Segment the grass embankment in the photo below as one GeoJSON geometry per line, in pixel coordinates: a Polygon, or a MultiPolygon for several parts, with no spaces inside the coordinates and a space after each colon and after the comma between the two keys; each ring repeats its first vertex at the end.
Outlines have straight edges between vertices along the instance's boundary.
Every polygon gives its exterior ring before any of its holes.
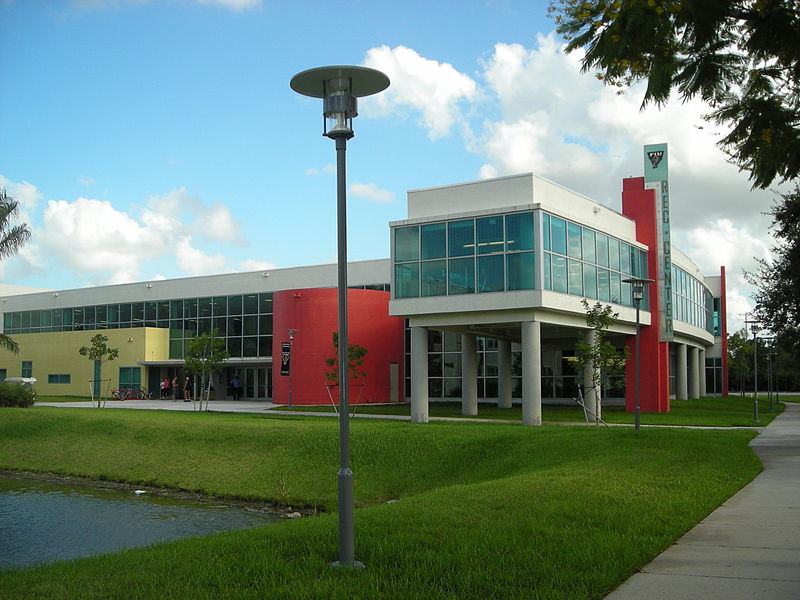
{"type": "MultiPolygon", "coordinates": [[[[754,435],[747,431],[644,430],[573,427],[528,428],[503,424],[433,423],[422,426],[404,422],[359,420],[351,422],[352,462],[355,475],[357,557],[367,565],[364,571],[335,570],[327,565],[337,558],[337,518],[334,513],[248,530],[185,540],[37,568],[0,572],[0,598],[388,598],[395,599],[544,598],[562,599],[601,598],[758,473],[762,466],[746,444],[754,435]]],[[[119,410],[37,408],[0,410],[0,468],[41,471],[175,487],[214,494],[335,508],[338,461],[338,423],[331,419],[119,410]]]]}
{"type": "MultiPolygon", "coordinates": [[[[724,398],[712,397],[689,400],[671,400],[669,413],[650,413],[642,412],[640,422],[646,425],[676,425],[734,427],[766,426],[778,414],[783,411],[783,406],[773,403],[774,412],[769,414],[767,398],[759,398],[759,423],[753,422],[753,398],[728,396],[724,398]]],[[[583,409],[577,405],[571,406],[561,406],[543,405],[542,416],[545,422],[585,422],[583,409]]],[[[498,419],[521,421],[522,416],[520,404],[507,409],[500,408],[494,403],[480,403],[477,416],[463,418],[498,419]]],[[[410,403],[386,405],[357,405],[356,413],[410,416],[410,403]]],[[[461,417],[461,402],[430,402],[429,413],[431,417],[461,417]]],[[[602,417],[607,423],[622,424],[633,424],[635,414],[626,412],[624,407],[608,406],[603,408],[602,417]]],[[[279,407],[273,410],[333,412],[332,405],[279,407]]]]}

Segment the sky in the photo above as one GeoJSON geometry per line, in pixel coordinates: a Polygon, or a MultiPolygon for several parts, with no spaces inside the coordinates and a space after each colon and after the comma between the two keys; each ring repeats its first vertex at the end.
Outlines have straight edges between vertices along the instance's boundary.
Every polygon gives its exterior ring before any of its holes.
{"type": "Polygon", "coordinates": [[[0,284],[56,289],[336,262],[334,142],[322,136],[321,100],[299,96],[288,87],[292,75],[309,68],[336,64],[369,66],[385,72],[392,82],[386,92],[361,100],[347,152],[349,259],[360,260],[389,257],[389,221],[406,219],[406,191],[531,171],[620,211],[622,178],[643,175],[642,145],[669,143],[672,241],[711,276],[727,267],[729,331],[738,329],[753,300],[742,272],[770,254],[769,214],[777,190],[757,192],[715,144],[725,132],[701,119],[710,108],[697,101],[641,109],[641,88],[619,93],[580,69],[581,52],[566,54],[543,0],[329,1],[213,0],[0,0],[0,186],[20,202],[19,218],[33,230],[30,242],[16,255],[0,262],[0,284]]]}

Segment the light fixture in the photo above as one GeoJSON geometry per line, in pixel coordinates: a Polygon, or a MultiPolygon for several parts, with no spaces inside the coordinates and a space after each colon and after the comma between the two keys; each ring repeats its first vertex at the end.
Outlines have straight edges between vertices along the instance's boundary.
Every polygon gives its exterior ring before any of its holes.
{"type": "Polygon", "coordinates": [[[363,568],[362,564],[354,559],[353,493],[352,472],[350,468],[349,430],[348,349],[347,311],[347,240],[346,217],[346,142],[354,136],[352,121],[357,115],[357,98],[381,92],[389,86],[389,78],[380,71],[364,67],[352,66],[324,66],[297,73],[290,81],[291,88],[299,94],[323,99],[323,135],[334,140],[337,159],[337,254],[338,322],[339,345],[338,349],[339,381],[340,469],[338,475],[339,559],[333,566],[363,568]]]}
{"type": "Polygon", "coordinates": [[[147,287],[148,289],[153,287],[152,283],[146,283],[145,285],[146,289],[147,287]]]}
{"type": "Polygon", "coordinates": [[[627,283],[631,285],[631,294],[635,305],[636,313],[635,355],[635,405],[634,410],[635,414],[634,425],[636,431],[640,428],[640,305],[643,298],[645,286],[655,282],[651,279],[631,277],[633,278],[624,279],[622,283],[627,283]]]}

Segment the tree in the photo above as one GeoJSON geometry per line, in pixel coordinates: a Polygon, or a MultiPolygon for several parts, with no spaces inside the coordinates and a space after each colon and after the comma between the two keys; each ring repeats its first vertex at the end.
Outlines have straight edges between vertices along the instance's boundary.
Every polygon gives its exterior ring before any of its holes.
{"type": "MultiPolygon", "coordinates": [[[[348,371],[350,379],[354,382],[361,377],[366,377],[366,372],[362,370],[363,364],[363,360],[369,350],[358,344],[348,344],[348,371]]],[[[325,363],[330,369],[324,373],[329,386],[335,386],[339,384],[339,337],[338,332],[333,332],[333,346],[335,350],[335,356],[325,359],[325,363]]]]}
{"type": "Polygon", "coordinates": [[[755,271],[744,273],[748,281],[757,288],[753,296],[756,304],[754,317],[766,328],[779,338],[784,344],[794,348],[795,353],[800,351],[800,287],[800,185],[795,185],[794,191],[780,196],[781,200],[773,204],[771,212],[773,222],[770,229],[778,242],[771,248],[772,260],[757,259],[758,266],[755,271]]]}
{"type": "Polygon", "coordinates": [[[738,375],[739,382],[738,389],[741,395],[744,396],[745,384],[745,379],[750,377],[752,373],[753,344],[748,341],[746,330],[742,330],[733,334],[728,336],[728,354],[729,380],[738,375]]]}
{"type": "Polygon", "coordinates": [[[611,306],[597,302],[591,307],[584,298],[582,303],[586,311],[586,324],[594,333],[591,344],[581,339],[576,340],[575,355],[575,362],[584,373],[588,370],[594,390],[595,407],[594,412],[595,422],[599,425],[602,406],[602,394],[604,385],[608,384],[611,378],[624,375],[624,368],[629,356],[629,349],[626,345],[621,351],[607,339],[607,329],[615,323],[618,313],[613,312],[611,306]]]}
{"type": "Polygon", "coordinates": [[[185,357],[185,371],[201,379],[201,388],[200,409],[203,410],[202,395],[206,393],[206,403],[205,410],[208,410],[208,404],[210,393],[210,379],[212,374],[224,368],[225,362],[231,355],[226,349],[224,339],[215,336],[217,331],[210,333],[204,333],[194,337],[187,346],[185,357]]]}
{"type": "Polygon", "coordinates": [[[729,125],[732,130],[717,143],[741,169],[748,171],[754,187],[766,189],[777,177],[784,181],[800,176],[800,56],[800,3],[792,0],[551,0],[550,11],[555,18],[557,29],[567,41],[567,50],[586,49],[582,64],[584,72],[597,68],[597,77],[609,85],[625,88],[643,80],[647,84],[642,107],[650,103],[664,104],[674,89],[684,101],[698,96],[713,109],[705,118],[713,123],[729,125]]]}
{"type": "MultiPolygon", "coordinates": [[[[93,363],[98,360],[99,364],[97,372],[96,381],[102,381],[101,375],[103,362],[111,361],[118,357],[119,353],[119,348],[110,348],[107,344],[109,338],[101,334],[96,334],[91,339],[91,346],[82,346],[79,350],[79,354],[88,357],[93,363]]],[[[100,408],[102,399],[102,387],[101,392],[97,399],[97,407],[100,408]]]]}
{"type": "MultiPolygon", "coordinates": [[[[0,259],[8,257],[18,252],[21,247],[29,240],[31,233],[26,224],[13,224],[19,205],[18,201],[8,195],[5,189],[0,189],[0,259]]],[[[0,333],[0,347],[15,354],[19,354],[19,344],[7,335],[0,333]]]]}

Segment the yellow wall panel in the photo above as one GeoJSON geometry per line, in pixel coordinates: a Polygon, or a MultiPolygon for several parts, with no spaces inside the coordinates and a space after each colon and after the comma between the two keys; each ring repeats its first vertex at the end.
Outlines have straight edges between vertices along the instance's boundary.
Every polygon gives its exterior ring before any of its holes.
{"type": "Polygon", "coordinates": [[[94,362],[79,354],[79,347],[91,345],[91,338],[99,333],[108,337],[107,346],[119,349],[119,355],[115,360],[103,362],[101,377],[112,381],[102,383],[102,391],[117,389],[119,385],[119,367],[139,367],[141,371],[141,385],[147,389],[147,366],[139,365],[139,361],[168,359],[169,330],[162,328],[130,328],[120,329],[21,334],[11,336],[20,345],[20,352],[17,356],[6,352],[0,353],[0,369],[6,369],[6,377],[21,377],[22,361],[32,361],[32,376],[38,379],[35,388],[38,396],[72,395],[77,396],[90,396],[90,382],[94,377],[94,362]],[[50,384],[47,377],[52,374],[70,374],[70,384],[50,384]]]}

